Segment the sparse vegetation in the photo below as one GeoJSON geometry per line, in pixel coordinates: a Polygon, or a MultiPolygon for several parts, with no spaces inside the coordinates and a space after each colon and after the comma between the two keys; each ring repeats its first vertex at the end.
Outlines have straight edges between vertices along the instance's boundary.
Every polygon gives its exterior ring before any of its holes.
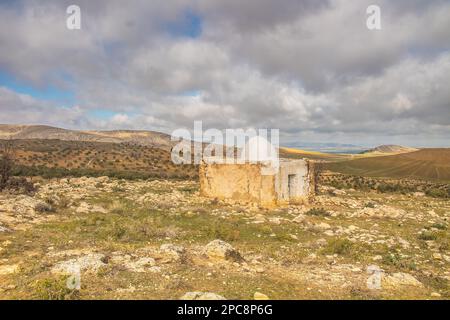
{"type": "Polygon", "coordinates": [[[11,141],[4,141],[1,147],[0,164],[0,191],[6,188],[10,179],[12,174],[13,160],[13,145],[11,141]]]}
{"type": "Polygon", "coordinates": [[[178,170],[179,166],[172,164],[169,151],[147,146],[137,146],[129,144],[123,144],[92,142],[82,142],[51,140],[12,140],[17,151],[17,156],[14,165],[10,162],[4,162],[9,164],[9,176],[40,176],[46,178],[76,177],[89,176],[95,177],[106,176],[115,178],[132,180],[161,178],[168,179],[192,179],[197,177],[197,168],[193,165],[183,165],[183,170],[178,170]]]}
{"type": "Polygon", "coordinates": [[[322,249],[322,253],[325,254],[329,254],[346,255],[350,253],[352,249],[353,245],[353,243],[347,239],[343,239],[337,238],[339,239],[333,239],[329,241],[328,242],[326,246],[322,249]]]}
{"type": "Polygon", "coordinates": [[[395,179],[376,178],[372,177],[355,176],[329,172],[329,171],[319,176],[319,185],[328,185],[338,189],[354,189],[364,191],[375,191],[388,194],[392,193],[405,194],[412,194],[416,192],[423,192],[425,195],[436,198],[448,198],[450,190],[449,184],[431,181],[422,180],[404,179],[399,180],[395,179]]]}
{"type": "Polygon", "coordinates": [[[20,299],[121,299],[177,299],[188,291],[204,290],[218,293],[232,299],[251,299],[256,289],[275,299],[315,298],[352,299],[429,298],[432,292],[444,299],[450,297],[445,266],[449,258],[450,238],[448,232],[449,184],[439,181],[369,177],[364,174],[342,174],[319,170],[316,176],[319,195],[308,204],[296,204],[268,210],[241,203],[230,203],[217,199],[207,199],[200,196],[195,166],[178,167],[172,164],[167,150],[130,144],[28,140],[14,141],[15,160],[6,175],[8,192],[2,193],[0,226],[0,297],[20,299]],[[74,291],[67,288],[66,277],[59,277],[50,272],[55,265],[84,257],[90,254],[101,254],[100,268],[82,274],[82,290],[74,291]],[[372,291],[367,288],[367,265],[379,265],[387,276],[396,273],[407,273],[422,283],[423,287],[372,291]],[[225,241],[239,252],[243,260],[219,263],[205,256],[204,247],[213,240],[225,241]],[[28,191],[25,196],[11,192],[13,185],[28,191]]]}
{"type": "Polygon", "coordinates": [[[74,300],[78,299],[79,295],[79,291],[75,289],[69,289],[67,285],[68,276],[62,276],[54,278],[46,278],[37,280],[34,285],[34,298],[40,300],[74,300]]]}
{"type": "Polygon", "coordinates": [[[308,215],[313,216],[329,216],[330,214],[323,208],[313,208],[309,210],[304,214],[308,215]]]}
{"type": "Polygon", "coordinates": [[[423,232],[417,237],[421,240],[428,241],[432,240],[436,240],[437,239],[437,235],[433,232],[425,231],[427,232],[423,232]]]}
{"type": "MultiPolygon", "coordinates": [[[[67,299],[107,298],[112,299],[131,298],[176,299],[188,291],[207,290],[233,299],[250,299],[256,287],[272,298],[286,299],[326,297],[355,299],[360,298],[428,298],[432,289],[444,297],[448,298],[448,286],[441,266],[449,245],[448,231],[443,220],[448,204],[431,198],[420,198],[412,205],[408,196],[400,194],[366,193],[347,191],[350,195],[319,196],[309,212],[302,214],[304,222],[292,222],[292,217],[300,213],[303,206],[295,205],[274,210],[251,209],[243,204],[230,205],[218,200],[205,199],[198,195],[198,184],[193,181],[138,181],[101,178],[73,178],[40,182],[41,186],[36,196],[46,205],[51,205],[57,217],[11,233],[0,233],[0,244],[11,241],[0,253],[0,258],[18,262],[21,266],[16,273],[1,275],[0,294],[2,298],[67,299]],[[82,273],[82,288],[79,292],[68,290],[63,277],[51,276],[49,272],[57,263],[85,257],[90,252],[103,254],[98,271],[82,273]],[[366,285],[367,278],[366,267],[376,263],[389,275],[396,272],[409,273],[426,286],[408,289],[370,291],[366,285]],[[216,239],[223,240],[237,249],[243,259],[238,262],[217,263],[204,256],[205,245],[216,239]],[[335,204],[337,200],[365,212],[373,207],[369,204],[381,204],[386,208],[400,205],[409,210],[417,210],[408,215],[402,215],[403,224],[393,217],[352,216],[355,212],[335,204]],[[172,251],[168,254],[159,248],[168,243],[182,248],[180,256],[172,251]],[[436,260],[428,248],[430,238],[442,260],[436,260]],[[436,217],[429,216],[424,207],[435,206],[436,217]],[[138,271],[141,259],[151,265],[142,264],[145,271],[138,271]],[[421,273],[422,268],[433,271],[432,275],[421,273]],[[2,292],[1,288],[11,285],[15,288],[2,292]],[[430,222],[425,224],[418,222],[416,218],[430,222]],[[77,197],[81,194],[88,196],[82,200],[77,197]],[[34,259],[27,258],[32,251],[34,259]],[[331,210],[338,214],[328,215],[331,210]]],[[[37,217],[44,218],[49,212],[44,210],[37,217]]]]}

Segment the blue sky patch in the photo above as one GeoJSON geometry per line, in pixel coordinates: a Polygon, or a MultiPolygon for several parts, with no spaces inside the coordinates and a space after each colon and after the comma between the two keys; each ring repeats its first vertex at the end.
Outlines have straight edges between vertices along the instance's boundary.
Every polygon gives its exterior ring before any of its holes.
{"type": "Polygon", "coordinates": [[[201,16],[195,13],[191,10],[185,10],[182,15],[180,19],[174,22],[167,25],[167,29],[170,34],[175,37],[183,37],[196,38],[200,36],[202,32],[202,20],[201,16]]]}
{"type": "Polygon", "coordinates": [[[37,88],[26,84],[16,79],[9,74],[0,70],[0,86],[2,86],[21,94],[25,94],[37,99],[42,100],[49,100],[61,103],[62,104],[75,104],[75,97],[74,93],[68,90],[62,90],[57,88],[53,86],[48,86],[45,88],[37,88]]]}

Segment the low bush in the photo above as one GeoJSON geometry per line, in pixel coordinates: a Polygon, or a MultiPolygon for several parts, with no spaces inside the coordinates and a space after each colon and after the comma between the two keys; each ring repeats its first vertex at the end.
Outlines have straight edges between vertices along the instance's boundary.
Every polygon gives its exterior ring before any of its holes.
{"type": "Polygon", "coordinates": [[[309,210],[304,214],[308,215],[315,216],[330,216],[330,213],[328,212],[323,208],[313,208],[309,210]]]}
{"type": "Polygon", "coordinates": [[[350,253],[353,247],[353,243],[350,240],[346,239],[341,239],[337,238],[339,239],[333,239],[328,241],[327,245],[322,249],[322,253],[325,254],[331,254],[346,255],[350,253]]]}
{"type": "Polygon", "coordinates": [[[56,278],[49,278],[41,279],[36,281],[34,287],[34,297],[39,300],[74,300],[79,298],[79,291],[74,289],[69,289],[67,284],[68,276],[63,276],[56,278]]]}

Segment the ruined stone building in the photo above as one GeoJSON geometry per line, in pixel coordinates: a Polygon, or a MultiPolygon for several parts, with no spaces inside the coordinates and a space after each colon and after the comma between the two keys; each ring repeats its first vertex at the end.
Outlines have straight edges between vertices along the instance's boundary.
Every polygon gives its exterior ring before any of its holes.
{"type": "Polygon", "coordinates": [[[201,195],[214,198],[223,199],[231,199],[244,202],[255,203],[264,207],[271,207],[291,203],[305,203],[314,193],[314,167],[312,162],[303,159],[299,160],[276,159],[276,165],[274,165],[274,159],[257,157],[251,157],[243,163],[228,163],[222,159],[209,158],[204,160],[200,166],[199,174],[201,195]]]}

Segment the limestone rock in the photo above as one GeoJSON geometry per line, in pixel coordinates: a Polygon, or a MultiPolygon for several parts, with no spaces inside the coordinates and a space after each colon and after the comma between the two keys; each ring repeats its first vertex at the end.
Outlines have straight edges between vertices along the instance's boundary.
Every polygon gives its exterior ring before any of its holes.
{"type": "Polygon", "coordinates": [[[293,222],[300,223],[304,223],[306,219],[306,216],[304,214],[300,214],[292,220],[293,222]]]}
{"type": "Polygon", "coordinates": [[[230,244],[218,239],[211,242],[205,246],[204,252],[210,259],[217,260],[228,260],[238,262],[242,261],[243,259],[239,252],[235,249],[230,244]]]}
{"type": "Polygon", "coordinates": [[[207,292],[188,292],[181,297],[180,300],[226,300],[226,298],[222,296],[215,293],[207,292]]]}
{"type": "Polygon", "coordinates": [[[110,261],[114,264],[120,265],[130,271],[135,272],[140,272],[138,273],[149,271],[156,265],[155,259],[148,257],[138,257],[134,255],[126,254],[120,252],[116,252],[112,254],[110,261]]]}
{"type": "Polygon", "coordinates": [[[383,277],[382,282],[383,289],[384,288],[397,288],[401,286],[408,286],[421,287],[424,285],[411,275],[406,273],[394,273],[394,274],[387,276],[383,277]]]}
{"type": "Polygon", "coordinates": [[[11,212],[20,214],[25,215],[34,215],[41,212],[47,211],[51,211],[51,206],[45,202],[36,198],[25,195],[21,195],[14,198],[15,199],[6,200],[0,204],[1,209],[6,212],[11,212]]]}
{"type": "Polygon", "coordinates": [[[0,275],[5,275],[12,274],[18,271],[19,269],[19,265],[15,264],[13,265],[0,265],[0,275]]]}
{"type": "Polygon", "coordinates": [[[264,294],[259,292],[255,292],[254,295],[254,300],[270,300],[268,296],[264,294]]]}
{"type": "Polygon", "coordinates": [[[5,227],[0,225],[0,232],[10,232],[10,230],[9,229],[5,227]]]}
{"type": "Polygon", "coordinates": [[[327,241],[326,239],[322,238],[321,238],[317,240],[316,243],[317,246],[320,247],[326,246],[328,242],[327,241]]]}
{"type": "Polygon", "coordinates": [[[325,230],[329,230],[331,227],[328,223],[322,222],[315,224],[313,226],[314,229],[323,231],[325,230]]]}
{"type": "Polygon", "coordinates": [[[186,251],[184,247],[171,244],[164,244],[160,246],[160,251],[166,255],[167,255],[169,259],[173,261],[177,261],[181,260],[185,257],[186,251]]]}
{"type": "Polygon", "coordinates": [[[107,210],[100,206],[92,205],[89,204],[85,202],[81,202],[77,209],[76,208],[76,213],[81,213],[79,214],[95,212],[100,213],[107,213],[107,210]]]}
{"type": "Polygon", "coordinates": [[[403,217],[406,213],[404,210],[391,207],[386,205],[382,205],[375,208],[366,207],[357,211],[352,214],[348,215],[351,217],[362,217],[391,218],[399,218],[403,217]]]}
{"type": "Polygon", "coordinates": [[[89,272],[96,271],[102,267],[106,265],[103,261],[106,257],[102,254],[96,253],[92,253],[80,257],[64,261],[58,263],[50,270],[54,273],[72,274],[79,271],[82,272],[89,272]]]}
{"type": "Polygon", "coordinates": [[[436,292],[432,292],[430,296],[433,297],[437,297],[435,298],[440,297],[441,297],[441,294],[440,294],[436,292]]]}
{"type": "Polygon", "coordinates": [[[125,267],[129,270],[135,272],[145,272],[151,268],[155,266],[155,261],[153,258],[147,257],[142,257],[135,261],[130,261],[126,263],[125,262],[125,267]]]}

